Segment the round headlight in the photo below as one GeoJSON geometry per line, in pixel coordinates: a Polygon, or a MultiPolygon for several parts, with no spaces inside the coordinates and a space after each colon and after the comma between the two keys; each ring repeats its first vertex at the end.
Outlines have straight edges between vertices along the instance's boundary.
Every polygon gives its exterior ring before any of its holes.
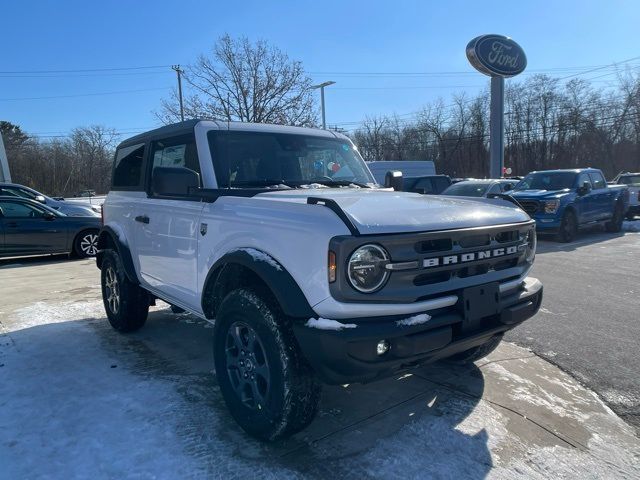
{"type": "Polygon", "coordinates": [[[534,261],[537,245],[537,238],[535,229],[532,229],[527,232],[526,243],[527,248],[526,249],[526,256],[525,258],[528,263],[532,263],[534,261]]]}
{"type": "Polygon", "coordinates": [[[347,270],[349,280],[352,286],[357,290],[363,293],[371,293],[382,287],[387,280],[390,272],[384,268],[389,260],[389,255],[383,248],[377,245],[369,244],[358,248],[350,257],[347,270]]]}

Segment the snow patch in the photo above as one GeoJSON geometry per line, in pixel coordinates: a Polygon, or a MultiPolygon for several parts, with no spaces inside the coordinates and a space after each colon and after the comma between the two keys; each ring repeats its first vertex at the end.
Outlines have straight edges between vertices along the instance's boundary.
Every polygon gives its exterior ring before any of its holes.
{"type": "Polygon", "coordinates": [[[310,328],[314,328],[322,330],[333,330],[337,331],[342,330],[346,328],[355,328],[358,326],[355,324],[346,324],[333,320],[319,317],[318,319],[310,318],[305,325],[310,328]]]}
{"type": "Polygon", "coordinates": [[[242,251],[249,254],[254,260],[258,261],[262,261],[270,265],[279,271],[282,271],[282,266],[270,256],[263,252],[253,248],[241,248],[233,251],[242,251]]]}
{"type": "Polygon", "coordinates": [[[431,316],[427,314],[418,314],[398,321],[396,322],[398,326],[410,326],[423,324],[427,322],[431,319],[431,316]]]}

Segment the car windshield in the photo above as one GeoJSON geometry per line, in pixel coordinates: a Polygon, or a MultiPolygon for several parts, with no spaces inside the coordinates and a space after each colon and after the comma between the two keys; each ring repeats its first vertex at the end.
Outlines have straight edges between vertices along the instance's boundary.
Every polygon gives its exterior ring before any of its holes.
{"type": "Polygon", "coordinates": [[[442,192],[442,195],[464,196],[477,197],[482,197],[486,192],[488,188],[491,184],[483,182],[471,182],[467,183],[461,182],[450,186],[442,192]]]}
{"type": "Polygon", "coordinates": [[[620,177],[619,182],[621,184],[636,186],[640,186],[640,175],[626,175],[628,176],[624,176],[620,177]]]}
{"type": "Polygon", "coordinates": [[[572,188],[576,179],[577,173],[573,172],[539,172],[529,174],[518,183],[514,188],[515,191],[528,190],[559,190],[572,188]]]}
{"type": "Polygon", "coordinates": [[[303,187],[316,186],[339,187],[356,185],[362,187],[375,187],[375,181],[362,158],[350,142],[340,139],[330,139],[304,135],[256,132],[240,132],[210,131],[209,142],[219,188],[283,187],[303,187]]]}

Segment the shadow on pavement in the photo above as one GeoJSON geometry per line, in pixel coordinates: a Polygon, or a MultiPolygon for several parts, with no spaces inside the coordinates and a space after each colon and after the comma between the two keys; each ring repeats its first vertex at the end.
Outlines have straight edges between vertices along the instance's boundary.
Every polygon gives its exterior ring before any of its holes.
{"type": "Polygon", "coordinates": [[[605,232],[602,227],[595,226],[589,229],[581,230],[574,241],[567,243],[562,243],[556,240],[553,234],[538,234],[537,254],[543,254],[551,252],[563,251],[565,252],[574,251],[582,247],[592,245],[609,241],[613,239],[620,238],[625,236],[625,232],[613,233],[605,232]]]}
{"type": "MultiPolygon", "coordinates": [[[[0,443],[11,455],[9,473],[19,476],[58,475],[70,474],[78,476],[98,471],[109,476],[151,476],[171,471],[177,476],[260,476],[326,478],[333,476],[416,478],[422,476],[459,478],[484,478],[492,467],[487,432],[482,427],[467,433],[459,426],[476,408],[484,389],[484,376],[475,364],[452,372],[471,395],[458,395],[417,375],[404,374],[368,385],[327,386],[324,390],[320,414],[309,428],[290,439],[269,445],[251,439],[231,420],[218,389],[212,369],[212,330],[209,324],[187,314],[174,315],[168,309],[152,311],[146,326],[135,334],[123,335],[111,330],[98,305],[79,320],[35,325],[3,335],[0,351],[1,420],[0,443]],[[45,445],[35,452],[32,445],[45,445]],[[57,459],[47,466],[47,458],[57,459]],[[425,472],[424,464],[433,466],[425,472]]],[[[449,366],[438,364],[428,367],[446,377],[449,366]]]]}
{"type": "Polygon", "coordinates": [[[18,268],[22,267],[53,264],[74,262],[76,261],[87,260],[73,257],[68,254],[60,254],[56,255],[43,255],[27,257],[12,257],[0,259],[0,269],[18,268]]]}

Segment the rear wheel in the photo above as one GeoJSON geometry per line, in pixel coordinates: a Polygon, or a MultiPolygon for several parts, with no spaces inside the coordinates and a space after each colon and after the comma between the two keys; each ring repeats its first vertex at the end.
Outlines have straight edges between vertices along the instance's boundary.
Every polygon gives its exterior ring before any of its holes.
{"type": "Polygon", "coordinates": [[[496,335],[484,344],[459,353],[448,358],[449,361],[460,364],[466,364],[474,362],[485,357],[495,350],[499,345],[502,339],[503,335],[496,335]]]}
{"type": "Polygon", "coordinates": [[[624,208],[622,202],[616,202],[611,220],[605,224],[605,228],[607,232],[616,233],[620,232],[622,228],[624,217],[624,208]]]}
{"type": "Polygon", "coordinates": [[[129,332],[137,330],[143,326],[147,318],[149,306],[149,298],[147,292],[137,285],[129,281],[127,277],[118,254],[113,250],[104,250],[101,268],[101,281],[103,302],[108,319],[112,327],[121,332],[129,332]]]}
{"type": "Polygon", "coordinates": [[[567,210],[563,215],[561,223],[557,237],[558,241],[565,243],[572,242],[576,237],[578,228],[576,214],[571,210],[567,210]]]}
{"type": "Polygon", "coordinates": [[[242,288],[232,291],[223,301],[216,316],[214,335],[214,359],[216,374],[222,395],[234,419],[249,434],[260,439],[271,441],[286,437],[303,429],[312,421],[318,410],[321,390],[313,372],[300,352],[289,322],[268,295],[259,295],[252,290],[242,288]]]}
{"type": "Polygon", "coordinates": [[[92,257],[96,256],[98,249],[98,230],[89,230],[81,232],[77,235],[74,241],[74,252],[77,257],[81,258],[92,257]]]}

